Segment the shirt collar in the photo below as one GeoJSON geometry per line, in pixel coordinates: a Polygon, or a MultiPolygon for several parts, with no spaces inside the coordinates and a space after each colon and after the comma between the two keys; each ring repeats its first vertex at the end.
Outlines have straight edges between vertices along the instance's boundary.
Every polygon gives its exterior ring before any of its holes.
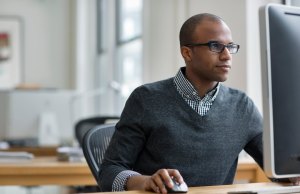
{"type": "MultiPolygon", "coordinates": [[[[201,100],[200,95],[199,97],[198,93],[191,83],[186,78],[184,74],[185,70],[185,67],[181,67],[174,78],[174,82],[177,89],[179,93],[181,93],[185,98],[197,100],[201,100]]],[[[218,93],[220,87],[220,83],[218,82],[217,86],[212,90],[207,93],[204,98],[206,99],[208,98],[212,101],[214,101],[218,93]]]]}

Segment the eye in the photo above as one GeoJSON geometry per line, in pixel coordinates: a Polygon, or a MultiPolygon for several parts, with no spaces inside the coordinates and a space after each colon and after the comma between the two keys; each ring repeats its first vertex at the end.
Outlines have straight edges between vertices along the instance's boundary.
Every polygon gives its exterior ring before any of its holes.
{"type": "Polygon", "coordinates": [[[212,42],[210,46],[212,50],[219,51],[223,50],[224,46],[224,45],[220,43],[214,42],[213,44],[212,42]]]}
{"type": "Polygon", "coordinates": [[[227,48],[230,50],[236,50],[238,47],[238,45],[234,44],[228,44],[227,48]]]}
{"type": "Polygon", "coordinates": [[[228,44],[226,47],[230,50],[234,49],[235,47],[236,46],[232,44],[228,44]]]}

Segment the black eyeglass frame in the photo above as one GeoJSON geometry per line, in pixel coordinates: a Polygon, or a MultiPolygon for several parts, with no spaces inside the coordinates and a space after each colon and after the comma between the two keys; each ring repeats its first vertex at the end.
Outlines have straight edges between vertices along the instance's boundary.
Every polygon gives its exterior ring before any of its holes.
{"type": "Polygon", "coordinates": [[[240,45],[239,44],[231,43],[230,43],[226,45],[216,41],[210,41],[206,43],[192,43],[183,45],[183,46],[190,47],[204,46],[208,46],[210,51],[218,53],[222,53],[223,52],[225,48],[227,48],[231,55],[232,54],[236,54],[238,51],[240,47],[240,45]],[[223,48],[219,51],[214,50],[212,46],[214,44],[222,45],[223,48]],[[236,52],[231,52],[230,46],[236,46],[236,52]]]}

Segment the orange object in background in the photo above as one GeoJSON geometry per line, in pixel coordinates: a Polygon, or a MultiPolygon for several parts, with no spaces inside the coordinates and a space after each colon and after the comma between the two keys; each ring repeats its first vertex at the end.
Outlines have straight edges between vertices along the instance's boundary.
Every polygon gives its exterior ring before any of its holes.
{"type": "Polygon", "coordinates": [[[0,32],[0,61],[8,60],[11,56],[10,39],[10,37],[8,33],[4,32],[0,32]]]}

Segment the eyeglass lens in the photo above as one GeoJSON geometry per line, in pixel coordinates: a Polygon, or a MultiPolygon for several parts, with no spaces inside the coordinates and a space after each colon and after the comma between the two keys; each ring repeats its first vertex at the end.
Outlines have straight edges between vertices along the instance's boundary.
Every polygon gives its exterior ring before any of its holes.
{"type": "Polygon", "coordinates": [[[231,54],[236,53],[237,53],[238,49],[238,45],[234,44],[229,44],[225,45],[220,43],[214,42],[212,43],[210,43],[209,47],[211,51],[220,53],[223,52],[224,48],[225,50],[225,46],[231,54]]]}

